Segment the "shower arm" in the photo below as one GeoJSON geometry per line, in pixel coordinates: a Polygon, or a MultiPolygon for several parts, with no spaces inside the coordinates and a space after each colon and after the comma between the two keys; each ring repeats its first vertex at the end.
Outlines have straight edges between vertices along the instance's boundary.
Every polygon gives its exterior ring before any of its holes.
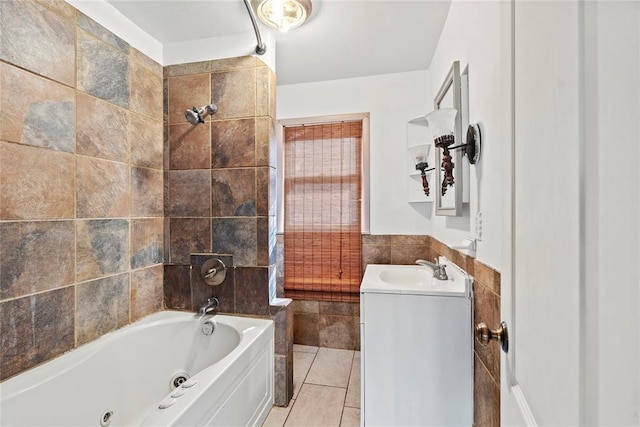
{"type": "Polygon", "coordinates": [[[255,15],[253,10],[248,0],[243,0],[246,7],[250,17],[256,37],[257,41],[255,52],[259,55],[263,55],[267,50],[266,46],[262,41],[259,29],[257,24],[255,15]]]}

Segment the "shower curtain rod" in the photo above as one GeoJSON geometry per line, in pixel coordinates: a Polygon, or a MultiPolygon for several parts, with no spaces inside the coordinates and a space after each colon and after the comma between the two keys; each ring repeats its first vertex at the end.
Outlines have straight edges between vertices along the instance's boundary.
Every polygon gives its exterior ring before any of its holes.
{"type": "Polygon", "coordinates": [[[255,50],[256,54],[263,55],[267,50],[266,46],[262,41],[259,29],[256,20],[254,12],[248,0],[243,0],[246,7],[250,17],[253,26],[257,41],[257,44],[255,50]]]}

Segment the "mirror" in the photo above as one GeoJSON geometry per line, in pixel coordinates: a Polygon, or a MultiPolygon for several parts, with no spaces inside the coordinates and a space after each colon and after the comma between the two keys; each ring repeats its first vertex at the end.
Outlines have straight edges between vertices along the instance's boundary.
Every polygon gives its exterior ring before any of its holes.
{"type": "MultiPolygon", "coordinates": [[[[444,173],[442,166],[443,149],[436,147],[436,181],[433,186],[434,188],[436,204],[436,215],[451,216],[456,216],[461,215],[462,209],[462,154],[460,150],[453,150],[448,154],[452,157],[453,167],[453,185],[446,185],[446,191],[443,187],[444,173]]],[[[434,110],[449,108],[455,108],[458,112],[455,121],[455,126],[454,133],[456,146],[462,142],[462,113],[460,68],[459,61],[455,61],[435,97],[434,102],[434,110]]]]}

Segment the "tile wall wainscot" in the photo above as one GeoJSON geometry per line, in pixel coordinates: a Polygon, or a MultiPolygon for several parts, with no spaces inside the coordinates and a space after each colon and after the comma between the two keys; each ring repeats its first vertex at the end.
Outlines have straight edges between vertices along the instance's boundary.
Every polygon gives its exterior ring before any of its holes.
{"type": "Polygon", "coordinates": [[[163,308],[163,180],[163,116],[162,67],[65,2],[18,0],[0,2],[0,201],[0,380],[4,380],[133,321],[163,308]]]}
{"type": "MultiPolygon", "coordinates": [[[[474,302],[473,325],[483,321],[489,325],[498,325],[500,321],[500,273],[494,269],[477,260],[449,247],[431,236],[383,235],[362,235],[363,272],[368,264],[412,264],[419,258],[431,260],[438,256],[444,256],[474,276],[474,302]]],[[[339,303],[297,300],[293,302],[294,314],[294,342],[298,344],[360,350],[359,328],[359,305],[355,303],[339,303]]],[[[474,339],[474,426],[500,426],[500,351],[497,345],[483,346],[474,339]]],[[[277,286],[278,295],[284,295],[283,282],[283,244],[282,235],[278,235],[277,286]]]]}
{"type": "Polygon", "coordinates": [[[275,227],[276,144],[274,123],[276,76],[260,59],[250,56],[175,65],[164,67],[164,148],[165,280],[164,284],[165,304],[170,308],[197,311],[212,295],[220,299],[220,312],[270,317],[276,322],[276,404],[286,406],[293,394],[293,314],[287,302],[270,307],[270,296],[275,296],[275,270],[276,260],[275,227]],[[200,277],[200,266],[211,256],[220,257],[229,268],[226,279],[220,286],[212,287],[205,284],[200,277]],[[216,114],[205,116],[205,122],[195,126],[185,120],[185,110],[212,104],[218,107],[216,114]]]}

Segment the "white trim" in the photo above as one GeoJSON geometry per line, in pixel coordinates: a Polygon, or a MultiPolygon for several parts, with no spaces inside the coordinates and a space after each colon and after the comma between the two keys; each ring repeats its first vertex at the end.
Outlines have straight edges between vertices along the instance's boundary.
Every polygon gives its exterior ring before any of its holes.
{"type": "Polygon", "coordinates": [[[537,427],[537,423],[522,391],[518,385],[515,385],[510,388],[510,391],[513,395],[514,399],[517,404],[526,426],[531,427],[537,427]]]}
{"type": "Polygon", "coordinates": [[[346,114],[297,118],[276,120],[277,157],[277,233],[284,233],[284,178],[283,174],[284,162],[283,127],[290,126],[320,124],[344,121],[351,121],[362,120],[362,157],[361,170],[362,174],[361,215],[361,232],[368,235],[370,231],[370,131],[370,113],[354,113],[352,114],[346,114]]]}

